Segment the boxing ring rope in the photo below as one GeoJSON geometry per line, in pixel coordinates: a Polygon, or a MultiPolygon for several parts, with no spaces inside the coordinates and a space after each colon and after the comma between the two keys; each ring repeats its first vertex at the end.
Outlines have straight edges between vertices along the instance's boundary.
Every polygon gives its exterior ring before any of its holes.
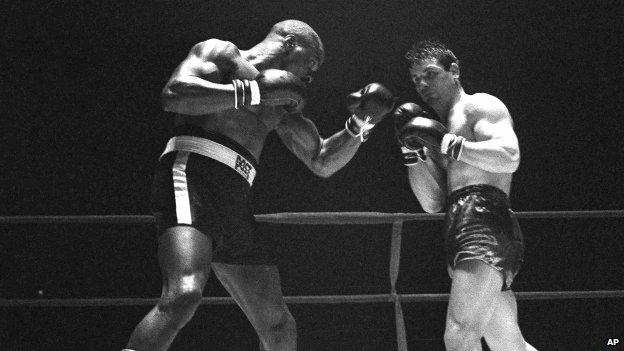
{"type": "MultiPolygon", "coordinates": [[[[444,218],[444,213],[431,214],[427,213],[391,213],[369,212],[288,212],[284,213],[264,214],[255,215],[256,221],[265,223],[284,224],[340,225],[345,224],[389,224],[397,221],[428,220],[440,220],[444,218]]],[[[33,216],[0,216],[0,224],[78,224],[82,223],[103,224],[154,224],[154,218],[150,215],[92,215],[70,216],[52,216],[37,215],[33,216]]],[[[624,218],[624,210],[594,210],[592,211],[537,211],[515,212],[516,218],[529,218],[533,219],[544,218],[624,218]]]]}
{"type": "MultiPolygon", "coordinates": [[[[407,340],[401,302],[447,301],[450,294],[397,294],[396,287],[400,265],[401,242],[404,221],[419,221],[442,220],[445,214],[406,213],[351,212],[302,212],[298,213],[279,213],[254,215],[257,222],[281,224],[316,225],[350,225],[392,224],[390,252],[389,277],[391,288],[389,294],[351,295],[300,296],[285,296],[286,303],[293,304],[393,303],[395,312],[395,322],[398,350],[407,351],[407,340]]],[[[154,217],[149,215],[91,215],[89,216],[8,216],[0,217],[0,224],[154,224],[154,217]]],[[[0,299],[0,307],[74,307],[156,305],[158,298],[90,298],[86,299],[0,299]]],[[[553,291],[515,292],[517,298],[525,300],[560,299],[624,298],[624,289],[614,291],[553,291]]],[[[516,212],[517,218],[624,218],[624,210],[601,210],[597,211],[548,211],[516,212]]],[[[234,304],[232,297],[204,297],[201,304],[234,304]]]]}

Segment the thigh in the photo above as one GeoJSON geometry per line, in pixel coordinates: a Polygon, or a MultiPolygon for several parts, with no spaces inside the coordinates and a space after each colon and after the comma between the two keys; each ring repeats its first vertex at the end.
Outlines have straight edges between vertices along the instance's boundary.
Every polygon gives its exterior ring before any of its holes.
{"type": "Polygon", "coordinates": [[[177,226],[166,229],[159,237],[158,254],[158,259],[163,277],[163,290],[178,290],[175,288],[198,288],[202,289],[209,275],[210,269],[210,263],[212,259],[212,240],[206,235],[195,228],[190,226],[177,226]]]}
{"type": "Polygon", "coordinates": [[[216,276],[235,300],[243,311],[247,316],[255,327],[259,326],[258,324],[271,318],[272,313],[287,309],[283,298],[279,273],[276,265],[242,265],[219,263],[214,262],[212,266],[216,276]]]}
{"type": "Polygon", "coordinates": [[[495,307],[494,301],[501,292],[501,288],[503,283],[503,274],[480,260],[466,260],[458,263],[452,271],[452,281],[448,309],[447,319],[465,326],[469,326],[482,332],[488,321],[491,317],[495,307]]]}

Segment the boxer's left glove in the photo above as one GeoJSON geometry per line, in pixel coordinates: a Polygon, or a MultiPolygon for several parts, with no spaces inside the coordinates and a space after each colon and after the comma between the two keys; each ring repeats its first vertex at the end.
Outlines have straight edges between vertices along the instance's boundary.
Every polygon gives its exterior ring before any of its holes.
{"type": "Polygon", "coordinates": [[[255,80],[244,80],[236,79],[232,81],[234,88],[234,108],[247,107],[256,105],[277,106],[282,106],[291,111],[295,110],[299,110],[303,107],[304,93],[306,86],[305,82],[291,72],[275,69],[267,69],[259,73],[255,80]]]}
{"type": "Polygon", "coordinates": [[[387,115],[393,108],[396,101],[392,93],[389,89],[378,83],[372,83],[359,90],[348,95],[348,108],[352,115],[345,123],[345,127],[351,136],[356,137],[360,137],[361,141],[365,141],[368,137],[369,131],[387,115]]]}
{"type": "Polygon", "coordinates": [[[426,160],[426,156],[423,146],[415,140],[408,138],[401,133],[406,124],[416,117],[428,117],[428,114],[418,105],[414,103],[405,103],[394,109],[393,116],[395,135],[400,146],[403,158],[404,165],[408,166],[413,166],[426,160]]]}
{"type": "Polygon", "coordinates": [[[438,121],[428,118],[419,116],[412,119],[403,126],[399,134],[399,139],[402,145],[410,149],[415,148],[415,145],[421,145],[426,147],[431,150],[447,156],[455,160],[459,160],[461,156],[465,139],[464,137],[449,133],[445,126],[438,121]]]}

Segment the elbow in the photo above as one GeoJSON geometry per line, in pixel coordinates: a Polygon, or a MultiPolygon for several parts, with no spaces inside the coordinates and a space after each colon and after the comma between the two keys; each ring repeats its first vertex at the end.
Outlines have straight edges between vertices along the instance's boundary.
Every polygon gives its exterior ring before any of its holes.
{"type": "Polygon", "coordinates": [[[509,156],[508,169],[508,173],[513,173],[519,168],[520,162],[520,154],[519,150],[515,149],[511,151],[510,150],[509,156]]]}
{"type": "Polygon", "coordinates": [[[312,171],[315,175],[320,177],[323,178],[328,178],[335,174],[336,170],[329,169],[325,167],[319,167],[321,168],[316,168],[312,169],[312,171]]]}
{"type": "Polygon", "coordinates": [[[174,100],[168,98],[162,97],[161,98],[161,106],[164,111],[169,112],[175,112],[176,109],[175,108],[174,100]]]}
{"type": "Polygon", "coordinates": [[[335,163],[329,161],[327,157],[325,157],[321,154],[319,154],[314,157],[308,162],[304,162],[313,173],[317,176],[323,178],[329,178],[338,171],[342,167],[336,167],[335,163]]]}
{"type": "Polygon", "coordinates": [[[161,101],[161,105],[164,110],[168,112],[176,112],[177,108],[179,108],[180,95],[179,94],[180,89],[183,83],[176,81],[170,81],[163,89],[161,93],[160,99],[161,101]]]}
{"type": "Polygon", "coordinates": [[[422,210],[428,213],[437,213],[443,210],[441,204],[437,203],[435,204],[421,204],[422,210]]]}
{"type": "Polygon", "coordinates": [[[328,178],[330,177],[337,172],[338,169],[334,168],[336,167],[330,167],[328,163],[322,162],[321,158],[316,160],[313,160],[309,165],[310,170],[317,176],[323,178],[328,178]]]}
{"type": "Polygon", "coordinates": [[[175,94],[167,87],[164,88],[161,94],[160,100],[161,102],[161,106],[163,110],[169,112],[173,112],[175,109],[175,94]]]}
{"type": "Polygon", "coordinates": [[[519,167],[519,165],[520,163],[519,160],[512,162],[510,166],[509,173],[513,173],[516,172],[519,167]]]}
{"type": "Polygon", "coordinates": [[[417,196],[422,209],[428,213],[438,213],[444,209],[445,200],[441,198],[437,197],[433,197],[428,195],[421,194],[420,196],[417,196]]]}

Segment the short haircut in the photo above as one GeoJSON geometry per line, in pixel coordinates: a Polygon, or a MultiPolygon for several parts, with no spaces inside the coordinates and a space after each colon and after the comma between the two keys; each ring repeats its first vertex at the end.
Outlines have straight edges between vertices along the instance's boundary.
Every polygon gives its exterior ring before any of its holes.
{"type": "Polygon", "coordinates": [[[412,45],[412,48],[405,53],[405,58],[409,63],[411,65],[420,65],[424,60],[435,59],[448,71],[452,63],[459,65],[459,61],[452,51],[446,47],[443,43],[432,40],[424,40],[412,45]]]}
{"type": "Polygon", "coordinates": [[[306,23],[298,20],[285,20],[274,25],[268,35],[277,34],[283,36],[293,35],[299,45],[312,49],[319,62],[319,67],[323,62],[325,57],[323,44],[318,34],[306,23]]]}

